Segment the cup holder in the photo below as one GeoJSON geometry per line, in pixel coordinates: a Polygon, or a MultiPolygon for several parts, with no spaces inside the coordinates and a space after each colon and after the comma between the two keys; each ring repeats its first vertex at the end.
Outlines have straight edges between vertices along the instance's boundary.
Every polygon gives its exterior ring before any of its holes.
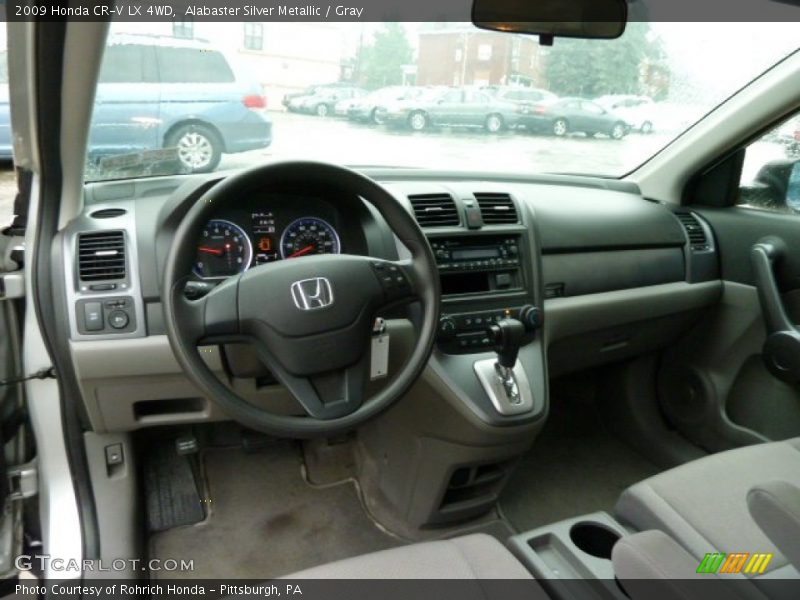
{"type": "Polygon", "coordinates": [[[575,546],[584,552],[595,557],[610,560],[612,549],[616,542],[620,539],[620,535],[611,529],[598,523],[585,521],[579,522],[572,526],[569,533],[571,541],[575,544],[575,546]]]}

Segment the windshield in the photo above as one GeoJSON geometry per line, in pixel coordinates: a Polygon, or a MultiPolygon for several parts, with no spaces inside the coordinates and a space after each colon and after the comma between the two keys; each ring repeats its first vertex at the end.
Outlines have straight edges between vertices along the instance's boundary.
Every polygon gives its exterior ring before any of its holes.
{"type": "Polygon", "coordinates": [[[174,22],[113,23],[98,83],[86,167],[87,181],[236,169],[275,159],[325,160],[353,166],[415,167],[513,173],[572,173],[619,177],[636,168],[736,91],[798,48],[795,23],[629,23],[624,36],[615,40],[556,39],[552,47],[540,45],[537,37],[482,31],[467,23],[255,23],[174,22]]]}

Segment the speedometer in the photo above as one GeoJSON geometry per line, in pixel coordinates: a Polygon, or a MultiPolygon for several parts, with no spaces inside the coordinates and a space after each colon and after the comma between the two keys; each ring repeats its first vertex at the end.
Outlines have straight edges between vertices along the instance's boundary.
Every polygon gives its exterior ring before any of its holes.
{"type": "Polygon", "coordinates": [[[282,235],[280,243],[281,255],[284,259],[316,254],[339,254],[341,250],[339,236],[333,227],[324,220],[314,217],[305,217],[296,220],[286,227],[282,235]]]}
{"type": "Polygon", "coordinates": [[[198,243],[194,272],[200,277],[210,279],[221,279],[240,273],[248,269],[252,260],[253,250],[251,241],[242,228],[234,223],[223,219],[215,219],[208,222],[202,231],[198,243]]]}

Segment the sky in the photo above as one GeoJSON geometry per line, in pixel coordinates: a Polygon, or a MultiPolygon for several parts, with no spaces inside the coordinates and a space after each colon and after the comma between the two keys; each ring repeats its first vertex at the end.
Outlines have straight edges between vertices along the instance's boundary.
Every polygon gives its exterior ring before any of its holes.
{"type": "Polygon", "coordinates": [[[678,71],[697,86],[712,91],[737,89],[800,46],[800,36],[797,23],[654,23],[650,26],[663,39],[673,71],[678,71]]]}

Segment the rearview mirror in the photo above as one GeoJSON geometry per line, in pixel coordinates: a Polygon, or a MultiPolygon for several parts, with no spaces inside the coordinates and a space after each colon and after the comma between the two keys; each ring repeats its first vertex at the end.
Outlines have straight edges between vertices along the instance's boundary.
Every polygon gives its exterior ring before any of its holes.
{"type": "Polygon", "coordinates": [[[534,34],[541,36],[543,44],[551,44],[553,37],[566,37],[596,39],[614,39],[620,37],[625,30],[628,12],[626,0],[473,0],[472,13],[472,21],[477,27],[490,30],[514,33],[534,34]]]}

